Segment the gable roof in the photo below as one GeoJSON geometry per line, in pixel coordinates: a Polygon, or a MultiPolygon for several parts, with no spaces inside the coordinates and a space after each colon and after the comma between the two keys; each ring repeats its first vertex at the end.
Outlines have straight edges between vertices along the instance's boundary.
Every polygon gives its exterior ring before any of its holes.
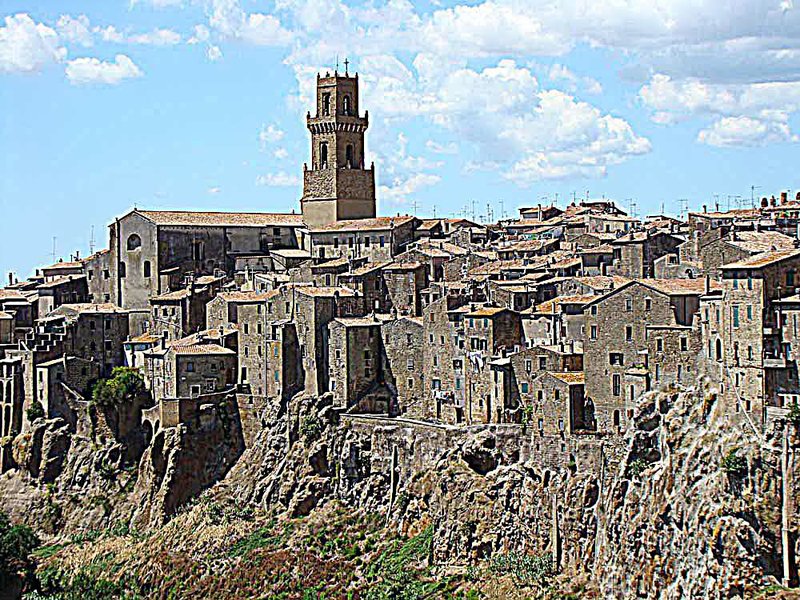
{"type": "Polygon", "coordinates": [[[757,269],[771,265],[792,258],[800,257],[800,249],[791,248],[782,250],[759,253],[745,260],[727,264],[722,266],[723,270],[740,269],[757,269]]]}
{"type": "Polygon", "coordinates": [[[394,227],[398,227],[412,222],[417,219],[412,216],[404,215],[406,216],[386,217],[377,217],[373,218],[338,221],[310,229],[311,232],[361,231],[373,231],[388,230],[394,227]]]}
{"type": "Polygon", "coordinates": [[[159,226],[210,226],[255,227],[284,226],[299,227],[304,225],[302,214],[274,213],[211,212],[199,211],[155,211],[135,209],[130,214],[137,214],[159,226]]]}

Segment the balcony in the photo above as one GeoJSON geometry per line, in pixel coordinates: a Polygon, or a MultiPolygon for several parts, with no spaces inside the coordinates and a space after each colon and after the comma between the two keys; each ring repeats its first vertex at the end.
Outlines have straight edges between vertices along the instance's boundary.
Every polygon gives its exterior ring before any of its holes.
{"type": "Polygon", "coordinates": [[[787,368],[787,360],[785,356],[769,356],[765,355],[763,359],[763,367],[766,369],[783,369],[787,368]]]}

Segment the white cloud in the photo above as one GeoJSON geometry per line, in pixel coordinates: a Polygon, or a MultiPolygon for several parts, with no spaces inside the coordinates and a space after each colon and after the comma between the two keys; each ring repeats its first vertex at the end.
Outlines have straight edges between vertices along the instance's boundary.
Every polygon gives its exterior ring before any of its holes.
{"type": "Polygon", "coordinates": [[[258,135],[258,137],[262,150],[264,149],[267,144],[278,142],[284,138],[285,132],[271,123],[269,126],[263,125],[258,135]]]}
{"type": "Polygon", "coordinates": [[[75,18],[69,15],[61,15],[57,22],[56,27],[58,34],[63,41],[68,42],[76,43],[86,47],[91,47],[93,44],[93,38],[89,18],[85,15],[80,15],[75,18]]]}
{"type": "Polygon", "coordinates": [[[298,186],[302,183],[299,176],[282,171],[277,173],[271,173],[260,175],[256,178],[256,184],[259,185],[274,187],[287,187],[298,186]]]}
{"type": "Polygon", "coordinates": [[[284,148],[277,148],[273,153],[274,157],[280,160],[286,159],[289,155],[288,151],[284,148]]]}
{"type": "Polygon", "coordinates": [[[183,0],[130,0],[130,6],[133,7],[139,4],[146,4],[158,9],[162,9],[172,7],[179,7],[183,5],[183,0]]]}
{"type": "Polygon", "coordinates": [[[206,52],[207,58],[212,62],[220,60],[223,56],[221,49],[217,46],[211,45],[213,46],[209,46],[206,52]]]}
{"type": "Polygon", "coordinates": [[[66,75],[70,82],[77,85],[93,83],[115,85],[126,79],[135,78],[142,76],[142,72],[128,56],[121,54],[117,54],[114,62],[105,62],[95,58],[79,58],[67,62],[66,75]]]}
{"type": "Polygon", "coordinates": [[[62,61],[66,56],[66,50],[59,45],[59,37],[55,30],[41,23],[36,23],[28,14],[19,14],[12,16],[6,16],[4,20],[6,26],[0,27],[0,72],[28,72],[40,70],[48,64],[62,61]]]}
{"type": "Polygon", "coordinates": [[[393,204],[399,204],[407,202],[409,197],[426,187],[434,185],[440,181],[441,177],[437,175],[424,173],[418,173],[403,177],[397,177],[391,180],[388,185],[380,185],[378,189],[378,196],[381,201],[393,204]]]}
{"type": "Polygon", "coordinates": [[[193,35],[186,42],[191,45],[199,43],[206,42],[210,39],[210,30],[204,25],[200,24],[194,26],[193,35]]]}
{"type": "Polygon", "coordinates": [[[164,46],[175,45],[180,43],[182,39],[181,34],[169,29],[155,29],[148,33],[131,35],[127,39],[128,43],[143,45],[164,46]]]}
{"type": "Polygon", "coordinates": [[[441,144],[432,140],[428,140],[426,143],[426,148],[430,151],[437,154],[457,154],[459,149],[457,144],[454,142],[447,143],[445,144],[441,144]]]}
{"type": "Polygon", "coordinates": [[[214,187],[210,187],[207,191],[207,193],[212,194],[217,194],[221,192],[221,188],[216,186],[214,187]]]}
{"type": "Polygon", "coordinates": [[[602,93],[602,86],[598,81],[591,77],[582,77],[577,75],[564,65],[559,63],[554,63],[550,68],[548,72],[548,77],[551,81],[563,83],[570,92],[575,92],[582,90],[591,95],[598,95],[602,93]]]}
{"type": "Polygon", "coordinates": [[[792,134],[786,122],[762,120],[742,116],[740,117],[725,117],[718,120],[709,127],[700,131],[698,135],[698,141],[709,145],[721,147],[730,146],[741,146],[745,147],[762,146],[773,143],[788,142],[798,142],[798,136],[792,134]]]}
{"type": "Polygon", "coordinates": [[[93,31],[101,36],[101,39],[106,42],[117,43],[122,43],[126,40],[124,34],[118,30],[112,25],[103,28],[99,27],[95,27],[93,31]]]}
{"type": "Polygon", "coordinates": [[[272,15],[257,13],[246,13],[239,5],[238,0],[211,0],[211,13],[209,17],[209,26],[224,36],[237,39],[257,45],[274,46],[284,46],[290,44],[293,39],[292,34],[284,28],[278,18],[272,15]]]}

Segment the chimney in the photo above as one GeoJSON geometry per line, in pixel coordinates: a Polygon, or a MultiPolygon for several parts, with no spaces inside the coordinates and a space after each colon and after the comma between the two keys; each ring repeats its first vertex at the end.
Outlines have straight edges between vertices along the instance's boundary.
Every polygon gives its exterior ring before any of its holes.
{"type": "Polygon", "coordinates": [[[782,205],[787,203],[788,199],[788,192],[784,191],[785,192],[781,192],[780,199],[780,201],[782,205]]]}
{"type": "Polygon", "coordinates": [[[774,207],[777,205],[777,201],[774,195],[772,195],[770,199],[770,206],[774,207]]]}
{"type": "Polygon", "coordinates": [[[710,275],[706,274],[705,278],[704,287],[704,292],[706,295],[710,293],[710,275]]]}
{"type": "Polygon", "coordinates": [[[704,204],[702,207],[703,208],[703,212],[704,214],[707,213],[707,205],[704,204]]]}
{"type": "Polygon", "coordinates": [[[80,251],[78,250],[76,250],[75,254],[75,258],[76,260],[80,260],[80,251]]]}
{"type": "Polygon", "coordinates": [[[13,280],[13,272],[9,272],[8,275],[8,279],[9,285],[13,285],[14,281],[13,280]]]}

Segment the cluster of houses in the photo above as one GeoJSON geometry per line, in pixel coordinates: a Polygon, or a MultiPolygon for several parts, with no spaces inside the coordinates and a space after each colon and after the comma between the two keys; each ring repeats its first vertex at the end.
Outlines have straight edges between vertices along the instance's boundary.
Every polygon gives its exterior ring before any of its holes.
{"type": "Polygon", "coordinates": [[[796,359],[800,310],[800,199],[782,193],[748,210],[690,212],[686,221],[662,215],[637,220],[608,200],[520,208],[519,218],[483,225],[467,219],[376,216],[374,170],[364,161],[368,116],[359,111],[357,74],[318,76],[316,113],[307,117],[312,142],[311,163],[305,166],[301,212],[294,214],[133,210],[110,224],[109,249],[42,268],[25,282],[10,278],[0,297],[0,467],[12,467],[9,439],[29,427],[25,410],[38,401],[47,416],[74,422],[76,407],[87,400],[93,383],[121,365],[140,368],[154,404],[149,418],[162,428],[191,420],[200,405],[234,394],[250,403],[289,402],[297,393],[332,396],[334,407],[343,412],[457,425],[520,424],[527,434],[567,453],[578,438],[617,436],[625,432],[639,396],[653,388],[691,386],[706,375],[715,383],[726,412],[764,429],[800,397],[796,359]]]}

